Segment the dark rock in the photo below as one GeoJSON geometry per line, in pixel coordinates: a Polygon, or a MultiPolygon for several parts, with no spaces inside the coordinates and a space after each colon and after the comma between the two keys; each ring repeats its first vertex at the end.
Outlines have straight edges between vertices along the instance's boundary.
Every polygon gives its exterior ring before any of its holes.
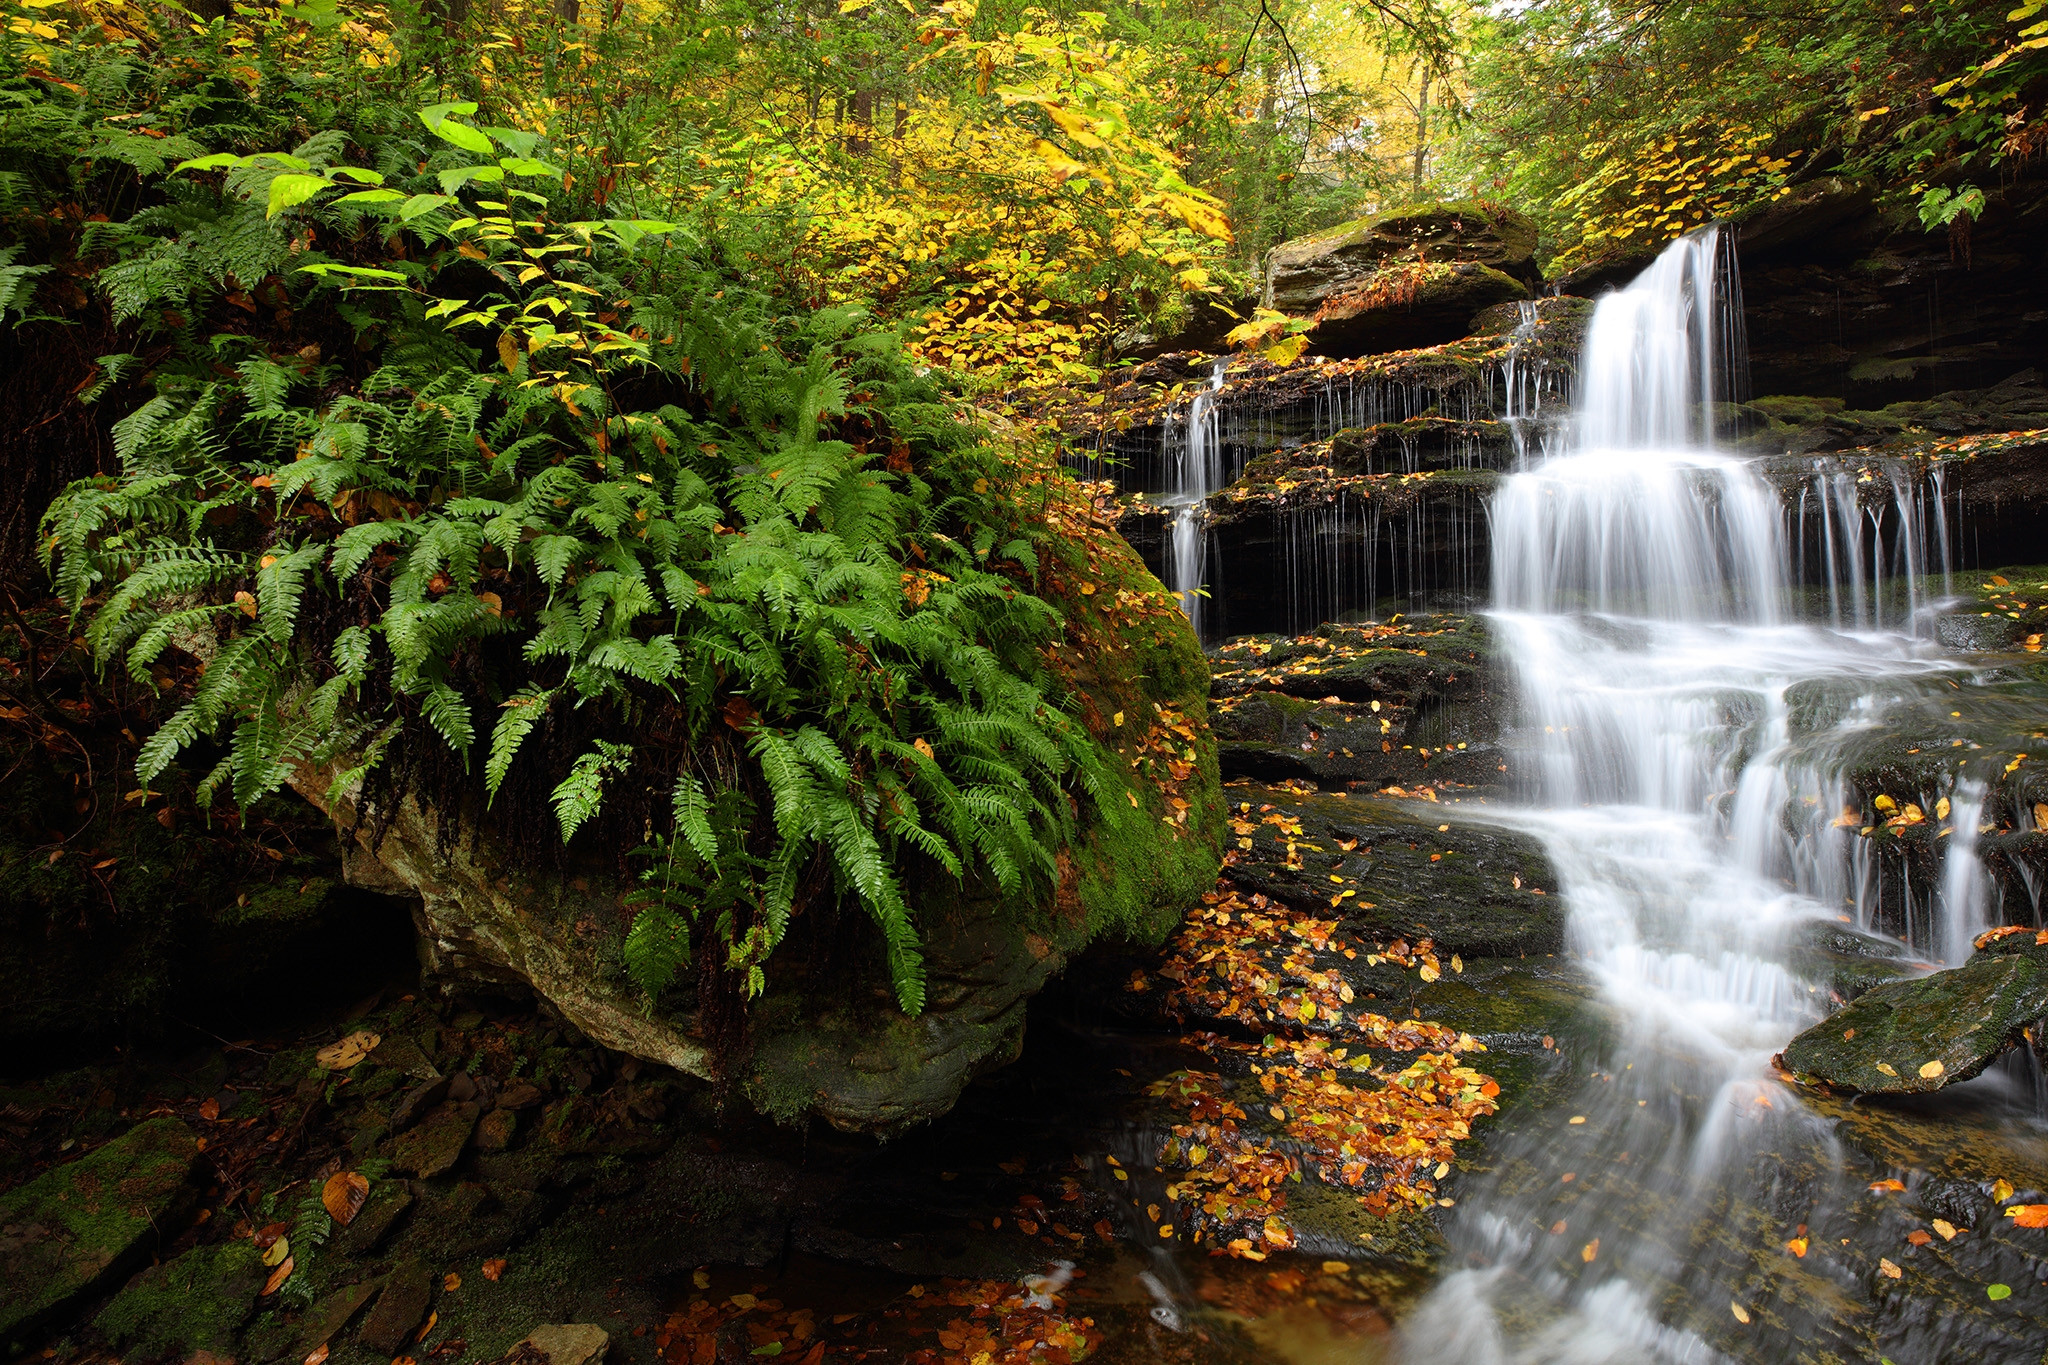
{"type": "Polygon", "coordinates": [[[418,1261],[408,1261],[395,1268],[387,1279],[375,1305],[359,1332],[358,1339],[366,1346],[388,1357],[395,1356],[406,1343],[429,1309],[434,1292],[434,1274],[427,1265],[418,1261]]]}
{"type": "Polygon", "coordinates": [[[10,1288],[0,1299],[0,1345],[21,1341],[89,1297],[118,1281],[154,1244],[192,1197],[188,1180],[198,1153],[197,1137],[182,1123],[169,1117],[147,1121],[82,1158],[50,1170],[0,1198],[0,1281],[10,1288]]]}
{"type": "Polygon", "coordinates": [[[195,1249],[142,1271],[95,1318],[93,1324],[118,1350],[146,1357],[184,1358],[200,1351],[233,1357],[240,1330],[252,1315],[266,1276],[260,1253],[250,1242],[238,1240],[195,1249]]]}
{"type": "Polygon", "coordinates": [[[520,1345],[531,1348],[545,1360],[547,1365],[593,1365],[602,1360],[609,1345],[609,1334],[600,1327],[590,1324],[566,1324],[537,1326],[520,1345]]]}
{"type": "Polygon", "coordinates": [[[1846,223],[1869,215],[1874,201],[1868,186],[1826,175],[1797,186],[1783,198],[1768,203],[1745,217],[1737,227],[1737,245],[1745,260],[1762,261],[1794,249],[1809,248],[1846,223]]]}
{"type": "Polygon", "coordinates": [[[421,1117],[448,1097],[451,1083],[450,1078],[438,1076],[411,1089],[394,1108],[387,1125],[388,1131],[396,1133],[405,1131],[419,1121],[421,1117]]]}
{"type": "Polygon", "coordinates": [[[383,1038],[370,1055],[370,1059],[377,1064],[427,1082],[438,1080],[442,1074],[414,1040],[395,1033],[383,1038]]]}
{"type": "Polygon", "coordinates": [[[511,1145],[516,1135],[518,1122],[516,1111],[504,1108],[495,1108],[485,1114],[480,1121],[475,1134],[475,1145],[479,1151],[488,1152],[503,1151],[511,1145]]]}
{"type": "Polygon", "coordinates": [[[2048,963],[2029,952],[1980,954],[1962,967],[1873,988],[1845,1008],[1792,1040],[1783,1051],[1783,1062],[1790,1070],[1837,1088],[1870,1093],[1923,1093],[1975,1077],[1997,1056],[2018,1041],[2027,1027],[2048,1014],[2048,963]]]}
{"type": "Polygon", "coordinates": [[[547,1092],[529,1081],[522,1079],[515,1079],[506,1083],[497,1096],[496,1103],[498,1108],[515,1110],[527,1108],[542,1103],[547,1097],[547,1092]]]}
{"type": "Polygon", "coordinates": [[[1334,357],[1362,356],[1434,346],[1470,335],[1474,316],[1503,303],[1530,297],[1523,282],[1490,267],[1463,262],[1449,265],[1435,263],[1389,266],[1346,291],[1324,297],[1317,310],[1309,344],[1319,354],[1334,357]]]}
{"type": "Polygon", "coordinates": [[[467,1072],[456,1072],[449,1079],[447,1094],[450,1099],[459,1102],[465,1102],[475,1099],[477,1095],[477,1087],[472,1077],[467,1072]]]}
{"type": "Polygon", "coordinates": [[[431,1112],[418,1126],[399,1135],[393,1142],[392,1163],[395,1168],[425,1179],[440,1175],[451,1169],[461,1157],[479,1117],[478,1107],[474,1103],[460,1104],[449,1102],[431,1112]]]}
{"type": "Polygon", "coordinates": [[[376,1293],[382,1284],[381,1280],[372,1279],[336,1289],[313,1305],[300,1322],[297,1339],[299,1351],[310,1353],[344,1330],[351,1319],[376,1293]]]}
{"type": "Polygon", "coordinates": [[[1564,911],[1551,867],[1535,839],[1477,819],[1447,803],[1327,798],[1295,799],[1254,791],[1268,800],[1241,802],[1233,816],[1236,828],[1249,827],[1229,875],[1240,886],[1342,921],[1351,934],[1369,941],[1433,939],[1439,957],[1462,954],[1504,957],[1558,952],[1563,945],[1564,911]]]}
{"type": "Polygon", "coordinates": [[[1937,639],[1947,648],[1976,652],[1995,652],[2011,648],[2021,633],[2020,624],[2006,617],[1971,614],[1951,614],[1938,617],[1936,621],[1937,639]]]}
{"type": "Polygon", "coordinates": [[[379,1181],[352,1222],[337,1237],[336,1244],[344,1254],[361,1257],[373,1253],[413,1203],[414,1197],[404,1181],[379,1181]]]}

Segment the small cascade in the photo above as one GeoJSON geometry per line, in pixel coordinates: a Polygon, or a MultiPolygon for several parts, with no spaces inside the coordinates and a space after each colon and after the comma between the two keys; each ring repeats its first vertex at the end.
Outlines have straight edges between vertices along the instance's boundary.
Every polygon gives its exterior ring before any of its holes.
{"type": "Polygon", "coordinates": [[[1887,628],[1923,632],[1929,607],[1952,592],[1949,516],[1944,501],[1944,470],[1894,458],[1856,469],[1817,458],[1788,508],[1795,544],[1801,547],[1802,582],[1826,590],[1829,622],[1845,628],[1887,628]],[[1941,582],[1937,592],[1927,590],[1937,576],[1941,582]]]}
{"type": "MultiPolygon", "coordinates": [[[[1559,1108],[1521,1116],[1451,1216],[1452,1272],[1409,1321],[1410,1361],[1477,1365],[1716,1360],[1720,1353],[1675,1316],[1685,1305],[1742,1302],[1748,1262],[1705,1253],[1727,1213],[1726,1195],[1794,1147],[1824,1172],[1842,1169],[1830,1130],[1780,1089],[1766,1094],[1770,1056],[1819,1017],[1827,992],[1801,975],[1802,947],[1816,927],[1843,920],[1878,923],[1870,840],[1840,829],[1857,740],[1946,687],[1957,666],[1905,630],[1923,605],[1919,580],[1942,569],[1947,548],[1938,495],[1903,476],[1817,471],[1794,515],[1756,466],[1715,448],[1715,404],[1738,392],[1743,349],[1729,236],[1711,228],[1675,243],[1632,284],[1600,301],[1587,333],[1570,445],[1505,478],[1492,504],[1494,628],[1514,673],[1526,805],[1503,818],[1541,838],[1559,875],[1573,952],[1614,1014],[1613,1042],[1587,1059],[1587,1086],[1559,1108]],[[1805,546],[1816,544],[1827,609],[1801,614],[1805,546]],[[1577,1174],[1567,1201],[1559,1184],[1553,1168],[1577,1174]]],[[[1975,849],[1984,785],[1950,778],[1950,838],[1932,841],[1918,870],[1906,863],[1906,932],[1926,951],[1958,961],[1985,922],[1986,879],[1975,849]]],[[[1813,1306],[1776,1302],[1746,1340],[1758,1359],[1792,1359],[1813,1306]]]]}
{"type": "Polygon", "coordinates": [[[1203,626],[1202,599],[1208,555],[1208,536],[1203,514],[1207,499],[1225,485],[1224,467],[1216,404],[1223,387],[1226,361],[1220,358],[1214,364],[1208,384],[1190,402],[1172,468],[1172,482],[1161,500],[1171,511],[1165,581],[1199,636],[1203,626]]]}

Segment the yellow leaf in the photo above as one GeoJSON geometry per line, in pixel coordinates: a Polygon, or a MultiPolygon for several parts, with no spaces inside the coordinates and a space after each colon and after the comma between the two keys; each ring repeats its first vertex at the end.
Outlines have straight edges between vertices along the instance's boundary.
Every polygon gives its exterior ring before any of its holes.
{"type": "Polygon", "coordinates": [[[1219,240],[1228,241],[1232,239],[1228,218],[1220,205],[1184,195],[1170,193],[1161,197],[1166,208],[1194,231],[1219,240]]]}
{"type": "Polygon", "coordinates": [[[841,0],[838,12],[843,15],[865,9],[871,4],[873,0],[841,0]]]}
{"type": "Polygon", "coordinates": [[[1943,1063],[1937,1059],[1923,1064],[1919,1069],[1919,1075],[1923,1078],[1931,1079],[1942,1075],[1945,1069],[1943,1063]]]}
{"type": "Polygon", "coordinates": [[[1751,1315],[1740,1303],[1731,1301],[1730,1307],[1732,1313],[1739,1323],[1748,1324],[1751,1320],[1751,1315]]]}
{"type": "Polygon", "coordinates": [[[1278,366],[1285,367],[1295,362],[1306,348],[1308,337],[1305,332],[1286,339],[1260,352],[1265,359],[1278,366]]]}
{"type": "Polygon", "coordinates": [[[1994,1183],[1992,1194],[1995,1203],[2003,1203],[2012,1197],[2015,1188],[2005,1179],[2001,1178],[1994,1183]]]}
{"type": "Polygon", "coordinates": [[[1887,1258],[1880,1258],[1879,1271],[1883,1276],[1896,1280],[1902,1277],[1902,1269],[1887,1258]]]}
{"type": "Polygon", "coordinates": [[[1056,180],[1063,182],[1076,176],[1093,175],[1086,163],[1075,160],[1054,144],[1047,140],[1041,139],[1034,143],[1033,152],[1045,163],[1047,168],[1056,180]]]}
{"type": "Polygon", "coordinates": [[[1934,1219],[1931,1225],[1935,1231],[1946,1241],[1953,1240],[1958,1233],[1957,1229],[1944,1219],[1934,1219]]]}

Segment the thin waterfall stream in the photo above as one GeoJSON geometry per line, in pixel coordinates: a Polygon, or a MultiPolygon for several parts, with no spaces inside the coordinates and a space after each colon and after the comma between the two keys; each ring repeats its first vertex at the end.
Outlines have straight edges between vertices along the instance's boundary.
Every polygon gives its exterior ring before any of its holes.
{"type": "MultiPolygon", "coordinates": [[[[1514,676],[1524,804],[1498,817],[1539,837],[1555,864],[1567,902],[1569,945],[1614,1017],[1610,1039],[1565,1104],[1519,1118],[1503,1137],[1491,1173],[1465,1187],[1448,1226],[1451,1271],[1407,1323],[1408,1359],[1418,1362],[1710,1361],[1725,1357],[1685,1320],[1701,1311],[1749,1320],[1741,1265],[1710,1246],[1736,1189],[1767,1159],[1797,1148],[1825,1170],[1839,1164],[1828,1125],[1772,1081],[1771,1055],[1827,1011],[1797,967],[1802,929],[1847,919],[1872,923],[1847,845],[1829,826],[1842,806],[1843,745],[1915,684],[1938,685],[1959,666],[1863,595],[1836,592],[1812,621],[1798,609],[1799,565],[1777,494],[1749,464],[1716,451],[1707,414],[1740,362],[1739,305],[1729,297],[1723,235],[1712,229],[1674,243],[1638,280],[1600,300],[1585,341],[1576,423],[1561,453],[1530,458],[1505,480],[1490,508],[1495,551],[1491,618],[1514,676]],[[1844,699],[1818,721],[1798,702],[1816,687],[1844,699]]],[[[1973,843],[1983,787],[1963,781],[1954,795],[1955,835],[1918,952],[1958,962],[1985,921],[1973,843]]],[[[1757,1310],[1764,1348],[1750,1359],[1791,1358],[1799,1324],[1779,1317],[1767,1331],[1757,1310]]]]}

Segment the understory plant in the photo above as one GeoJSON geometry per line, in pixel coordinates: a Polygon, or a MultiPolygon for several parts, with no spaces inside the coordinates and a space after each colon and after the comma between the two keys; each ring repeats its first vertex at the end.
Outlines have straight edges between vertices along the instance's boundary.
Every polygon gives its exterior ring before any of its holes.
{"type": "Polygon", "coordinates": [[[461,104],[434,106],[369,138],[321,132],[286,152],[197,155],[149,180],[136,213],[84,229],[96,287],[137,344],[101,367],[143,383],[150,397],[113,427],[119,472],[73,485],[44,516],[42,554],[96,657],[183,701],[139,750],[142,788],[178,761],[199,760],[202,798],[224,791],[245,806],[286,784],[388,808],[431,744],[458,775],[446,818],[486,819],[524,789],[545,791],[561,842],[597,828],[608,801],[658,782],[665,809],[635,829],[646,866],[624,964],[653,1001],[695,960],[742,998],[765,989],[764,963],[807,906],[857,902],[878,927],[901,1009],[923,1008],[922,957],[906,877],[980,878],[1013,895],[1043,882],[1087,803],[1111,820],[1102,751],[1066,710],[1039,662],[1060,621],[1032,589],[1043,552],[1028,513],[1005,495],[1004,464],[904,354],[899,338],[854,307],[799,312],[730,266],[729,239],[672,222],[576,216],[569,181],[534,134],[475,125],[461,104]]]}

